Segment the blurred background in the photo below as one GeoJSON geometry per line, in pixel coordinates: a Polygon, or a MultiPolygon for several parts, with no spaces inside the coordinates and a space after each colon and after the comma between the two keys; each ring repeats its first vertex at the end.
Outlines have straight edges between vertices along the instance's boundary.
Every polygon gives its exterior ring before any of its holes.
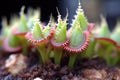
{"type": "MultiPolygon", "coordinates": [[[[56,21],[57,17],[57,14],[56,7],[58,7],[60,14],[61,12],[62,17],[65,17],[66,13],[66,8],[68,9],[68,13],[69,13],[68,19],[69,19],[68,21],[70,24],[73,18],[73,15],[75,15],[75,12],[78,5],[78,0],[2,0],[0,3],[0,23],[1,21],[2,17],[5,16],[6,16],[9,21],[11,15],[14,14],[19,14],[20,9],[22,5],[25,5],[26,7],[25,11],[27,11],[28,8],[31,7],[35,8],[40,7],[41,9],[41,21],[46,22],[48,22],[50,14],[52,13],[56,21]]],[[[82,7],[84,10],[84,12],[86,16],[87,17],[89,22],[93,22],[98,23],[100,22],[100,16],[102,13],[105,17],[106,16],[108,24],[111,30],[113,29],[116,24],[117,19],[120,17],[120,0],[80,0],[82,7]]],[[[0,28],[1,28],[1,24],[0,24],[0,28]]]]}

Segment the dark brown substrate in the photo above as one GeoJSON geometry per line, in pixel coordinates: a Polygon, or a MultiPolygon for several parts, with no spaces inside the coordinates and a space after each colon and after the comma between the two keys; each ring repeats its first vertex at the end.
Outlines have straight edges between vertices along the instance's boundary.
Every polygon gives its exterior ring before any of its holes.
{"type": "Polygon", "coordinates": [[[37,77],[42,78],[44,80],[120,80],[120,70],[119,65],[117,66],[108,67],[106,66],[104,61],[102,61],[98,58],[90,59],[84,59],[79,62],[76,62],[75,67],[73,69],[69,69],[66,67],[68,66],[63,64],[67,62],[65,57],[65,59],[63,59],[63,63],[60,64],[63,66],[56,65],[51,62],[45,65],[41,65],[36,61],[38,61],[36,57],[38,56],[34,54],[32,54],[27,57],[29,57],[27,62],[28,68],[23,70],[19,72],[20,73],[14,76],[8,72],[4,69],[4,63],[7,57],[6,56],[0,57],[0,80],[32,80],[37,77]]]}

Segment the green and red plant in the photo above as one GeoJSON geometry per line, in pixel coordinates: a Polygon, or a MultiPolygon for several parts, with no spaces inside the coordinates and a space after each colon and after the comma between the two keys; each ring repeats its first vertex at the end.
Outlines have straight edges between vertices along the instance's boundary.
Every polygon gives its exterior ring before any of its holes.
{"type": "Polygon", "coordinates": [[[68,58],[68,63],[65,63],[66,66],[67,64],[69,68],[73,68],[76,61],[77,60],[82,60],[78,58],[85,58],[83,57],[92,58],[97,55],[97,57],[100,57],[106,60],[106,63],[109,65],[116,65],[120,60],[119,54],[120,52],[120,36],[119,38],[120,32],[120,27],[118,27],[112,32],[109,31],[108,26],[105,20],[105,18],[102,18],[102,21],[100,27],[98,27],[98,30],[94,29],[93,29],[95,25],[93,23],[89,23],[87,19],[84,14],[83,9],[81,9],[81,6],[79,2],[78,8],[76,12],[75,18],[74,18],[70,28],[67,31],[67,21],[68,13],[65,18],[66,19],[62,19],[60,14],[59,11],[57,22],[54,22],[52,17],[50,20],[48,24],[47,25],[43,25],[39,18],[39,14],[40,16],[39,10],[35,11],[32,10],[32,11],[36,13],[30,14],[31,10],[27,12],[29,13],[25,15],[24,12],[24,7],[21,8],[20,17],[21,18],[18,17],[17,21],[13,22],[12,21],[12,25],[9,25],[4,22],[2,30],[1,39],[1,43],[3,46],[4,51],[11,52],[11,53],[19,51],[27,56],[27,54],[29,54],[27,50],[28,50],[29,45],[34,45],[34,48],[39,51],[38,52],[40,56],[39,55],[40,64],[42,63],[43,65],[48,63],[52,60],[50,59],[53,58],[55,64],[59,64],[60,65],[63,60],[62,60],[66,55],[68,58]],[[11,27],[6,27],[9,26],[11,27]],[[51,56],[52,54],[52,58],[51,56]]]}

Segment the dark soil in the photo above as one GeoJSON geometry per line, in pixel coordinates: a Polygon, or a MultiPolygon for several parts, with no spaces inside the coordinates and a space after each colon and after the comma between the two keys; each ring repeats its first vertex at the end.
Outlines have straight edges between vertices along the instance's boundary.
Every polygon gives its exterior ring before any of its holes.
{"type": "Polygon", "coordinates": [[[34,80],[34,78],[38,77],[44,80],[120,80],[120,70],[119,65],[117,66],[107,67],[104,61],[102,61],[98,58],[90,59],[84,59],[79,62],[76,62],[75,67],[71,69],[69,69],[66,67],[68,66],[63,64],[66,62],[64,61],[68,62],[65,59],[67,58],[63,59],[63,61],[64,63],[60,63],[63,65],[61,67],[58,65],[53,64],[52,61],[50,63],[43,65],[38,64],[37,59],[37,55],[35,54],[31,54],[27,57],[29,57],[27,62],[28,68],[21,71],[16,75],[13,75],[8,72],[4,68],[4,64],[7,57],[5,56],[0,57],[0,80],[34,80]]]}

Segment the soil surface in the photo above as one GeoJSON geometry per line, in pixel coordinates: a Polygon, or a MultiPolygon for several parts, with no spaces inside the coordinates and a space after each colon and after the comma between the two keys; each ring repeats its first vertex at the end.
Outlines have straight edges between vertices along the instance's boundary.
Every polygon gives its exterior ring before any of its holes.
{"type": "Polygon", "coordinates": [[[61,64],[63,66],[53,64],[53,62],[52,61],[47,64],[43,65],[40,65],[38,62],[37,54],[31,54],[28,56],[27,63],[27,68],[21,71],[16,75],[13,75],[8,72],[4,67],[5,61],[8,57],[8,55],[2,55],[1,53],[0,60],[0,80],[34,80],[36,78],[41,78],[43,80],[120,80],[120,67],[119,65],[115,66],[111,66],[111,67],[106,66],[105,62],[100,60],[99,58],[89,59],[83,59],[78,62],[76,61],[74,68],[70,69],[69,69],[66,67],[68,66],[63,64],[67,62],[65,57],[65,60],[64,58],[61,64]]]}

